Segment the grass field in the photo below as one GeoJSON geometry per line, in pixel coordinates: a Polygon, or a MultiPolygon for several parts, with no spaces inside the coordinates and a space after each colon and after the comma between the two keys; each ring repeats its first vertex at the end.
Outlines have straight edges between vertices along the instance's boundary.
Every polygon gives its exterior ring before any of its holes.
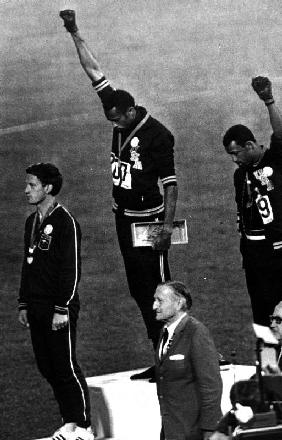
{"type": "Polygon", "coordinates": [[[29,440],[49,435],[60,423],[58,411],[50,389],[36,370],[28,333],[18,326],[16,302],[21,264],[24,221],[29,212],[24,195],[25,168],[32,162],[51,161],[60,167],[66,180],[59,200],[71,209],[81,224],[83,235],[83,271],[80,289],[82,304],[79,329],[78,354],[85,373],[89,376],[151,365],[152,353],[139,312],[128,292],[123,266],[116,239],[111,209],[111,180],[109,166],[111,127],[102,115],[101,106],[79,64],[74,47],[58,16],[59,9],[73,6],[77,11],[79,27],[102,63],[103,70],[116,86],[128,89],[142,105],[171,129],[176,138],[176,161],[179,186],[177,217],[188,219],[189,245],[172,248],[170,260],[173,276],[191,286],[194,300],[193,314],[208,325],[214,336],[218,349],[228,358],[233,349],[237,349],[237,362],[254,363],[254,339],[251,327],[251,312],[242,272],[236,232],[232,181],[233,165],[224,153],[221,143],[222,133],[233,123],[242,122],[254,129],[260,142],[268,142],[270,131],[264,107],[251,90],[250,78],[258,74],[267,74],[272,78],[277,102],[281,103],[282,76],[281,71],[282,23],[280,2],[276,0],[173,0],[101,0],[95,3],[89,0],[40,2],[29,0],[0,0],[1,22],[1,122],[0,135],[1,153],[0,196],[1,224],[0,234],[1,282],[1,348],[0,369],[1,395],[0,438],[7,440],[29,440]]]}

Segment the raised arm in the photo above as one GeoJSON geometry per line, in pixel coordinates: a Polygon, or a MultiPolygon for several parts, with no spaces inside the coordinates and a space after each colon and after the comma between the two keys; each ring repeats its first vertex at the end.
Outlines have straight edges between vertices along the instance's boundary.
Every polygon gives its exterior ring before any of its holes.
{"type": "Polygon", "coordinates": [[[63,19],[65,28],[71,35],[73,39],[79,58],[82,67],[92,82],[96,82],[105,76],[104,75],[95,56],[90,50],[87,45],[85,41],[80,34],[76,25],[75,12],[74,10],[64,10],[60,12],[60,17],[63,19]]]}
{"type": "Polygon", "coordinates": [[[275,136],[281,138],[282,136],[282,117],[280,112],[278,108],[275,103],[272,92],[272,85],[270,80],[266,77],[259,76],[252,79],[252,86],[254,90],[258,95],[260,99],[264,102],[268,110],[271,125],[275,136]]]}

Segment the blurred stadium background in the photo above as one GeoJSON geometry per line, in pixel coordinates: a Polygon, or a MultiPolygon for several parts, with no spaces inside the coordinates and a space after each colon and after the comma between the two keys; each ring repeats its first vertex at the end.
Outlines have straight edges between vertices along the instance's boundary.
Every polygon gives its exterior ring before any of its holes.
{"type": "Polygon", "coordinates": [[[228,359],[235,348],[237,363],[254,363],[254,338],[252,333],[250,304],[246,291],[239,253],[232,179],[233,165],[223,151],[221,137],[227,127],[238,122],[246,123],[254,130],[260,143],[268,142],[270,130],[265,109],[250,88],[251,76],[267,73],[273,81],[274,93],[279,104],[282,85],[281,67],[282,29],[281,6],[279,0],[150,0],[89,0],[40,2],[33,0],[0,0],[1,22],[1,124],[0,128],[1,182],[0,206],[1,214],[0,242],[1,274],[0,344],[1,350],[0,367],[1,394],[0,437],[7,440],[29,440],[51,434],[60,423],[57,407],[49,387],[39,375],[35,366],[28,332],[18,326],[16,301],[21,267],[24,220],[29,212],[24,195],[25,169],[31,162],[48,161],[56,163],[66,179],[60,198],[79,220],[83,233],[83,271],[80,289],[82,307],[79,326],[78,355],[86,375],[91,376],[147,366],[152,363],[152,353],[139,312],[128,292],[123,266],[116,239],[111,209],[111,180],[109,168],[111,126],[103,117],[101,106],[80,66],[70,36],[66,33],[58,13],[63,8],[76,8],[79,28],[98,57],[107,76],[118,87],[128,89],[142,105],[172,130],[176,138],[176,161],[180,192],[176,217],[188,219],[189,245],[172,248],[170,258],[173,277],[191,285],[194,301],[194,315],[205,322],[213,333],[219,351],[228,359]]]}

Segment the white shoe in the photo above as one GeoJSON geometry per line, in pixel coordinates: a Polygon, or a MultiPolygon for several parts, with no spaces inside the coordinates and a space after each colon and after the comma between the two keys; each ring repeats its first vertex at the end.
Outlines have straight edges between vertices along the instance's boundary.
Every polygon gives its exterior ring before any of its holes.
{"type": "Polygon", "coordinates": [[[75,432],[75,440],[94,440],[94,435],[92,430],[91,427],[86,428],[78,427],[77,425],[75,432]]]}
{"type": "Polygon", "coordinates": [[[52,440],[76,440],[76,431],[75,431],[77,427],[76,424],[72,423],[67,423],[57,430],[55,432],[52,437],[52,440]]]}

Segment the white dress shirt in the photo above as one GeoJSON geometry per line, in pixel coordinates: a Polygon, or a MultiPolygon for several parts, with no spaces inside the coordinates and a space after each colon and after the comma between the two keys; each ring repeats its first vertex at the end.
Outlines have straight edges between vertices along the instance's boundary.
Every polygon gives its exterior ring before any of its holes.
{"type": "Polygon", "coordinates": [[[183,312],[183,313],[177,320],[170,324],[164,326],[164,330],[166,328],[168,332],[168,338],[165,344],[164,343],[164,347],[162,343],[161,342],[159,349],[159,357],[161,358],[162,355],[166,354],[168,347],[171,342],[176,328],[181,321],[187,314],[187,312],[183,312]]]}

